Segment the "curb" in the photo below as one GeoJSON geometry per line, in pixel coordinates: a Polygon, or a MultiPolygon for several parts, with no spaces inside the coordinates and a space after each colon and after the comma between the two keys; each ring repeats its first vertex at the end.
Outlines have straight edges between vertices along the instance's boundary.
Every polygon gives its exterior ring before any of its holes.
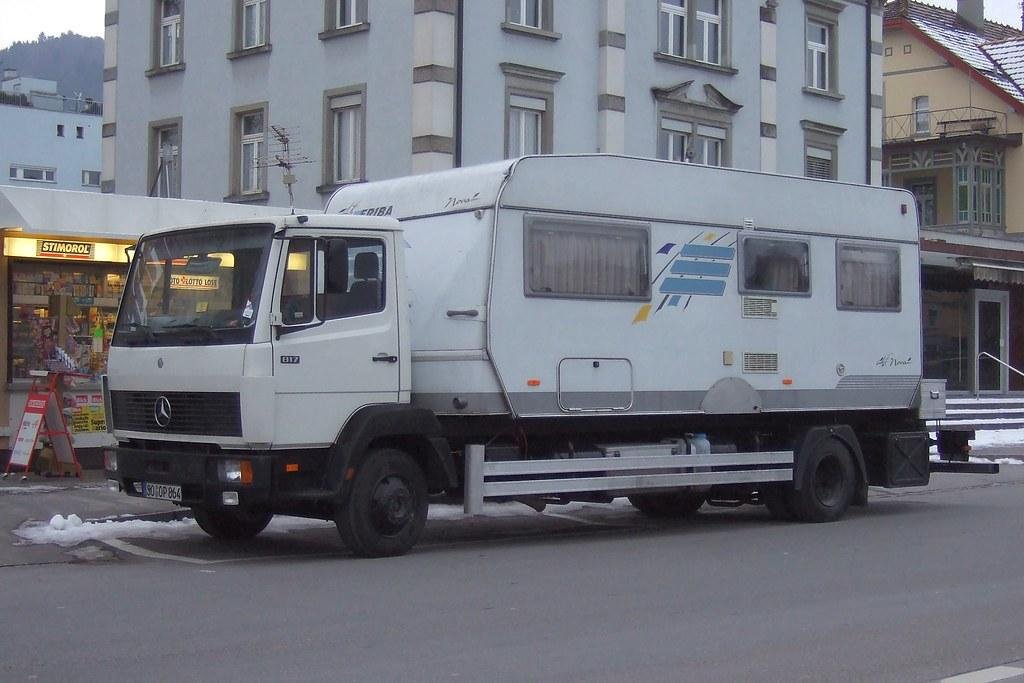
{"type": "Polygon", "coordinates": [[[191,519],[195,516],[189,508],[167,512],[132,514],[94,518],[87,519],[86,522],[102,522],[113,521],[117,522],[138,521],[163,522],[176,521],[181,521],[185,519],[191,519]]]}

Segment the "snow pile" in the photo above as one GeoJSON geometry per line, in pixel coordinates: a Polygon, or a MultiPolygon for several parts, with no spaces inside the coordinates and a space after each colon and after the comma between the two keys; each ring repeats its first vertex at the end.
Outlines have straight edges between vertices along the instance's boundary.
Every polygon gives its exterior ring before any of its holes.
{"type": "Polygon", "coordinates": [[[65,490],[61,487],[40,485],[24,485],[20,486],[6,486],[0,487],[0,495],[21,495],[47,493],[52,493],[65,490]]]}
{"type": "Polygon", "coordinates": [[[978,431],[975,439],[971,442],[974,449],[989,447],[1006,447],[1019,446],[1024,453],[1024,429],[1010,429],[1008,430],[986,430],[978,431]]]}
{"type": "Polygon", "coordinates": [[[101,541],[123,538],[154,538],[167,540],[180,539],[192,535],[198,537],[205,536],[192,519],[180,521],[159,522],[139,520],[116,521],[112,520],[83,522],[77,514],[71,514],[66,518],[57,513],[49,522],[26,522],[12,532],[27,544],[53,544],[63,547],[69,547],[88,541],[101,541]]]}
{"type": "MultiPolygon", "coordinates": [[[[994,463],[1002,465],[1024,465],[1024,460],[1013,458],[1004,457],[994,458],[987,458],[971,456],[968,462],[983,464],[990,464],[994,463]]],[[[941,462],[943,461],[937,454],[933,447],[931,454],[930,460],[934,462],[941,462]]]]}

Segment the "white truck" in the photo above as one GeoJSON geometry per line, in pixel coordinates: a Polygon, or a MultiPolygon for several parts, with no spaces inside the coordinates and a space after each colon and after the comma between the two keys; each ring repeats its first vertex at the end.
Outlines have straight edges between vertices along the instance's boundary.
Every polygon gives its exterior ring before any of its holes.
{"type": "Polygon", "coordinates": [[[868,486],[920,486],[929,483],[929,437],[922,418],[935,418],[944,398],[942,382],[922,385],[918,228],[913,198],[904,191],[618,156],[580,155],[536,157],[342,188],[329,201],[324,215],[299,215],[184,228],[145,235],[136,247],[109,356],[108,409],[118,446],[107,454],[108,476],[129,495],[163,498],[192,508],[200,527],[219,539],[243,539],[261,532],[274,513],[335,520],[342,540],[359,556],[404,554],[421,536],[430,500],[461,499],[468,513],[479,512],[484,500],[517,500],[535,506],[626,497],[645,515],[682,516],[710,504],[764,503],[775,517],[829,522],[867,501],[868,486]]]}

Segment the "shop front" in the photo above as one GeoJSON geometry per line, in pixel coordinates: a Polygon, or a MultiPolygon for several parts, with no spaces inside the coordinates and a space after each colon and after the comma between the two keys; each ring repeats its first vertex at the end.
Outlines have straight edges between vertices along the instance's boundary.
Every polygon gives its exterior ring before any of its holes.
{"type": "Polygon", "coordinates": [[[948,392],[994,396],[1024,390],[1024,379],[1010,368],[1024,368],[1024,242],[957,236],[944,239],[922,238],[922,300],[924,377],[946,379],[948,392]]]}
{"type": "Polygon", "coordinates": [[[8,187],[0,187],[0,352],[5,362],[0,363],[0,466],[7,460],[2,455],[17,432],[35,371],[65,371],[76,375],[63,389],[64,411],[77,449],[99,449],[113,442],[107,431],[101,388],[101,376],[106,372],[108,348],[133,246],[142,234],[179,225],[217,222],[288,213],[289,209],[169,199],[8,187]]]}

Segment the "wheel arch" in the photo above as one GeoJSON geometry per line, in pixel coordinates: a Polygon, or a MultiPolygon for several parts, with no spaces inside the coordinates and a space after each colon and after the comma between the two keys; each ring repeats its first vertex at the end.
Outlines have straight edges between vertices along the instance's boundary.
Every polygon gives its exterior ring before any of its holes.
{"type": "Polygon", "coordinates": [[[857,487],[855,497],[855,502],[860,502],[861,492],[866,486],[868,481],[864,456],[858,439],[853,429],[848,425],[840,425],[817,426],[811,427],[798,434],[794,442],[794,468],[793,485],[796,490],[800,490],[807,461],[807,455],[812,452],[824,441],[830,438],[834,438],[842,444],[851,455],[857,480],[857,487]]]}
{"type": "Polygon", "coordinates": [[[376,448],[396,448],[409,454],[424,471],[429,487],[439,489],[458,486],[458,478],[448,442],[444,436],[440,423],[432,411],[407,405],[375,405],[363,407],[350,418],[329,450],[326,472],[326,488],[338,493],[342,501],[346,498],[355,470],[360,467],[369,453],[376,448]]]}

